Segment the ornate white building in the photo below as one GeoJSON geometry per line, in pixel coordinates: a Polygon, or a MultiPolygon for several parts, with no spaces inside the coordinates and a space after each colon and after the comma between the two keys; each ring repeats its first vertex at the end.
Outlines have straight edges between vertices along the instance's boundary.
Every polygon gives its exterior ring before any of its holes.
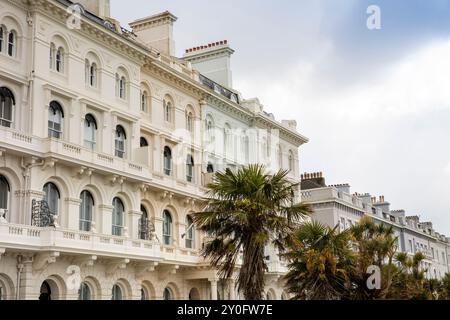
{"type": "Polygon", "coordinates": [[[329,186],[325,184],[325,178],[321,172],[316,173],[306,173],[301,175],[302,181],[301,186],[302,191],[301,196],[303,201],[312,205],[314,212],[311,218],[331,227],[339,226],[340,230],[344,230],[356,224],[362,216],[367,215],[373,218],[376,223],[381,223],[392,226],[398,240],[397,247],[397,252],[405,252],[412,256],[418,252],[422,252],[425,257],[421,267],[427,271],[426,276],[430,278],[441,278],[450,271],[450,262],[449,258],[450,239],[434,230],[431,222],[421,222],[418,216],[407,216],[405,210],[390,210],[390,203],[386,201],[384,196],[373,197],[369,194],[350,193],[350,186],[346,184],[334,185],[329,186]]]}
{"type": "MultiPolygon", "coordinates": [[[[247,163],[266,163],[271,170],[281,168],[290,169],[292,181],[299,181],[299,147],[308,140],[297,132],[295,121],[276,122],[272,115],[266,113],[257,99],[245,100],[232,86],[230,63],[231,50],[225,41],[187,50],[183,58],[175,58],[172,30],[176,17],[167,12],[131,22],[132,32],[124,29],[109,15],[109,0],[80,0],[80,7],[67,0],[0,0],[0,299],[210,299],[232,299],[240,297],[233,279],[221,280],[214,269],[199,254],[204,238],[192,226],[190,213],[201,210],[205,188],[213,171],[238,167],[247,163]]],[[[286,298],[280,276],[286,271],[274,251],[268,248],[267,299],[286,298]]]]}

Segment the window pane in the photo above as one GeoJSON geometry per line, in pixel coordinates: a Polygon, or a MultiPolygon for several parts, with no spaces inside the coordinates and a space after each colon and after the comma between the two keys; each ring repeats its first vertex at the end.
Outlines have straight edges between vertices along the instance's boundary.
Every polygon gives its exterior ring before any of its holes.
{"type": "Polygon", "coordinates": [[[8,203],[9,191],[9,187],[8,183],[4,177],[2,176],[0,176],[0,209],[8,209],[8,203]]]}
{"type": "Polygon", "coordinates": [[[82,283],[79,292],[79,300],[91,300],[91,292],[89,287],[86,283],[82,283]]]}

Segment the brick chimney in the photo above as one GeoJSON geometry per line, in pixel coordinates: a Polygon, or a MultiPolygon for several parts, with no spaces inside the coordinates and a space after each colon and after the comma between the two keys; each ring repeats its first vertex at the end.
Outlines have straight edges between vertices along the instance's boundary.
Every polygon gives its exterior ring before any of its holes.
{"type": "Polygon", "coordinates": [[[314,173],[305,173],[301,175],[301,190],[306,190],[322,188],[326,187],[325,180],[325,179],[322,172],[318,172],[314,173]]]}
{"type": "Polygon", "coordinates": [[[380,209],[385,213],[390,213],[390,203],[385,200],[385,196],[379,196],[379,198],[374,198],[373,206],[380,209]]]}
{"type": "Polygon", "coordinates": [[[178,19],[174,15],[167,11],[165,12],[136,20],[130,23],[129,24],[133,31],[137,36],[139,40],[149,47],[153,48],[166,55],[173,56],[175,55],[175,43],[173,37],[173,23],[178,19]]]}

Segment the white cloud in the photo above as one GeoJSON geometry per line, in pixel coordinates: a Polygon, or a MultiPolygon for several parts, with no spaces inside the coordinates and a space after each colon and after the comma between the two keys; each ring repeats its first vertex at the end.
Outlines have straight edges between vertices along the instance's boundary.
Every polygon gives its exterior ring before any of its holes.
{"type": "Polygon", "coordinates": [[[450,161],[444,169],[444,172],[448,175],[450,175],[450,161]]]}
{"type": "Polygon", "coordinates": [[[373,78],[370,73],[361,82],[343,87],[339,85],[339,75],[332,81],[323,78],[322,65],[328,63],[336,63],[332,42],[322,44],[319,56],[309,61],[300,61],[288,74],[270,75],[256,80],[250,76],[236,80],[237,87],[243,91],[258,94],[263,104],[279,118],[295,118],[300,124],[300,131],[312,140],[301,151],[302,166],[309,171],[324,170],[330,183],[349,182],[355,191],[386,195],[394,208],[405,208],[411,214],[421,214],[424,219],[433,220],[437,229],[450,235],[450,220],[446,211],[450,206],[450,164],[445,168],[446,175],[442,173],[443,163],[447,163],[450,156],[450,148],[446,147],[450,140],[450,126],[439,124],[450,122],[450,39],[431,43],[384,68],[373,78]],[[447,122],[442,119],[447,117],[447,122]]]}

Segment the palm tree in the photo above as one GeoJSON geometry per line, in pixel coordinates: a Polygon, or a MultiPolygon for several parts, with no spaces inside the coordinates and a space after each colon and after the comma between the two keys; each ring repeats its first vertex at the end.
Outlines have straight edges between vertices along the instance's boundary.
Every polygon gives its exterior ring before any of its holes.
{"type": "Polygon", "coordinates": [[[351,235],[347,230],[341,233],[337,232],[338,226],[333,229],[314,221],[303,224],[295,232],[290,246],[288,251],[284,256],[290,261],[289,266],[290,271],[285,277],[289,292],[293,294],[295,299],[322,300],[331,300],[340,299],[348,289],[348,277],[347,270],[353,263],[355,256],[350,244],[351,235]]]}
{"type": "Polygon", "coordinates": [[[393,298],[402,299],[416,299],[414,300],[432,299],[432,292],[425,288],[426,279],[425,275],[428,270],[421,268],[421,264],[425,257],[422,252],[417,252],[414,256],[410,257],[407,253],[402,252],[397,254],[396,259],[399,264],[399,272],[394,279],[392,294],[391,294],[393,298]]]}
{"type": "Polygon", "coordinates": [[[387,226],[382,223],[375,223],[373,219],[368,216],[364,216],[359,223],[354,226],[350,229],[352,235],[354,246],[358,256],[355,267],[351,276],[351,281],[354,287],[349,298],[359,300],[368,300],[385,298],[390,289],[396,268],[393,261],[397,248],[397,244],[398,238],[396,237],[392,226],[387,226]],[[381,288],[375,290],[368,287],[367,282],[371,275],[367,273],[370,266],[377,266],[381,272],[381,288]]]}
{"type": "Polygon", "coordinates": [[[212,240],[206,243],[202,252],[204,256],[209,258],[213,266],[218,268],[222,278],[232,278],[242,251],[242,264],[239,269],[237,282],[239,290],[243,292],[245,298],[249,300],[262,300],[264,288],[264,274],[267,269],[265,258],[265,247],[270,244],[282,251],[289,236],[297,224],[306,215],[310,213],[310,209],[308,205],[294,203],[294,194],[297,184],[290,183],[287,179],[288,172],[283,170],[271,175],[267,173],[263,165],[250,165],[239,170],[235,173],[228,169],[224,172],[215,173],[213,183],[208,186],[207,204],[204,211],[193,214],[193,220],[197,227],[211,236],[212,240]]]}

